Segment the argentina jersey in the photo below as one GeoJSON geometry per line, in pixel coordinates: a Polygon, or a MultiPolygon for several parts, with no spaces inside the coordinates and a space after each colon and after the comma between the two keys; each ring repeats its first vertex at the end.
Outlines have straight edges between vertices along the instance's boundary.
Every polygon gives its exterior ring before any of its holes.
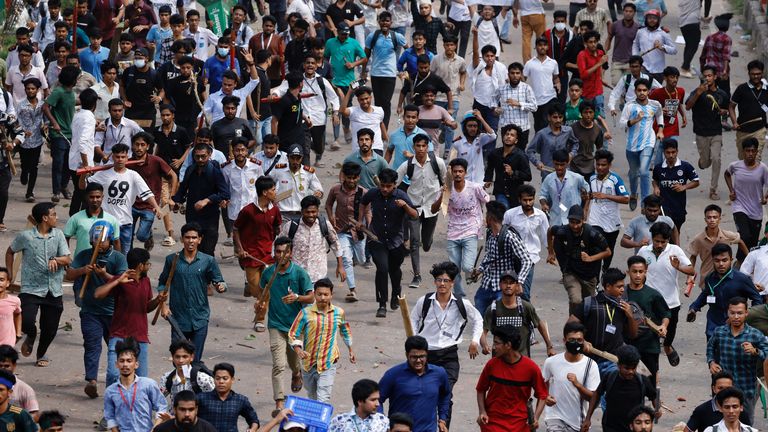
{"type": "Polygon", "coordinates": [[[632,102],[627,104],[622,111],[620,122],[626,126],[628,121],[637,119],[641,112],[643,117],[639,122],[629,127],[627,131],[627,151],[639,152],[648,147],[654,147],[656,140],[656,136],[654,130],[654,120],[663,128],[663,113],[661,105],[658,101],[652,100],[648,100],[646,105],[642,105],[636,102],[632,102]]]}

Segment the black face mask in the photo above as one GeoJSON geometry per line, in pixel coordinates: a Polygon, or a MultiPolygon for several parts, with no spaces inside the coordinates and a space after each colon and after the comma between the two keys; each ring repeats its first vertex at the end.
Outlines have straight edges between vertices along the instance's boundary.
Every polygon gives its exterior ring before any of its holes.
{"type": "Polygon", "coordinates": [[[580,354],[583,350],[584,344],[580,342],[574,341],[566,341],[565,345],[567,352],[568,352],[575,355],[576,354],[580,354]]]}

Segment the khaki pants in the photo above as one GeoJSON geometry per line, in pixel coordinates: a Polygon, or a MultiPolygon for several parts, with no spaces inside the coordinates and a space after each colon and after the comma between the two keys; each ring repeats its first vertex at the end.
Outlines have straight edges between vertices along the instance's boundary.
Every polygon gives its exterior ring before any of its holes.
{"type": "Polygon", "coordinates": [[[748,138],[756,138],[758,141],[758,149],[757,160],[761,162],[761,157],[764,145],[765,145],[766,128],[762,128],[754,132],[748,133],[736,131],[736,143],[738,152],[738,156],[739,160],[744,160],[744,154],[742,146],[743,141],[748,138]]]}
{"type": "Polygon", "coordinates": [[[569,299],[569,303],[570,313],[573,314],[582,303],[583,298],[595,295],[597,282],[596,278],[585,280],[581,279],[574,275],[569,273],[563,273],[563,284],[569,299]]]}
{"type": "Polygon", "coordinates": [[[531,39],[542,35],[546,29],[546,19],[544,14],[533,14],[531,15],[526,15],[521,17],[522,33],[522,51],[523,65],[532,58],[532,46],[531,39]]]}
{"type": "MultiPolygon", "coordinates": [[[[265,267],[262,266],[258,267],[245,267],[245,271],[247,287],[244,291],[244,297],[253,297],[258,303],[260,301],[263,293],[260,284],[261,275],[265,267]]],[[[267,296],[264,300],[264,306],[262,309],[258,309],[256,315],[256,323],[263,323],[268,309],[269,298],[266,292],[267,296]]]]}
{"type": "Polygon", "coordinates": [[[629,72],[629,64],[620,62],[611,62],[611,81],[612,85],[616,86],[621,79],[629,72]]]}
{"type": "Polygon", "coordinates": [[[288,334],[273,328],[269,328],[270,349],[272,358],[272,377],[273,397],[275,401],[285,400],[285,393],[283,387],[285,369],[287,365],[291,370],[293,375],[300,375],[301,373],[298,356],[289,344],[288,339],[288,334]]]}
{"type": "Polygon", "coordinates": [[[698,163],[699,169],[706,169],[712,167],[710,186],[710,193],[717,191],[720,174],[721,160],[722,135],[710,136],[702,136],[696,135],[696,143],[700,157],[698,163]]]}

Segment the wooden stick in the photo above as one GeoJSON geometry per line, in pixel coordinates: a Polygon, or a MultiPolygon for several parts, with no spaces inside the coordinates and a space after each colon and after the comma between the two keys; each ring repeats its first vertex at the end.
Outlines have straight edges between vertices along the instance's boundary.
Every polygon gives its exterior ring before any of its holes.
{"type": "MultiPolygon", "coordinates": [[[[613,354],[600,350],[596,349],[591,343],[585,342],[584,347],[586,353],[593,354],[597,356],[610,361],[614,363],[618,364],[618,357],[613,354]]],[[[650,372],[642,361],[637,365],[637,371],[642,374],[650,376],[650,372]]]]}
{"type": "Polygon", "coordinates": [[[414,332],[410,318],[409,306],[405,297],[401,295],[398,298],[401,314],[405,331],[406,337],[414,336],[414,332]]]}
{"type": "Polygon", "coordinates": [[[442,201],[441,205],[441,209],[443,216],[447,215],[448,206],[452,189],[453,178],[450,166],[448,166],[448,162],[449,162],[455,158],[457,154],[457,150],[453,147],[450,152],[446,161],[446,174],[444,182],[444,187],[442,201]]]}
{"type": "Polygon", "coordinates": [[[276,195],[275,199],[275,203],[281,202],[282,201],[291,197],[293,193],[293,189],[288,189],[276,195]]]}
{"type": "MultiPolygon", "coordinates": [[[[93,251],[91,259],[89,265],[94,266],[96,262],[99,253],[99,249],[101,244],[105,239],[106,234],[107,230],[102,226],[99,232],[98,238],[99,240],[97,244],[93,247],[93,251]]],[[[83,282],[80,288],[79,297],[82,301],[85,295],[85,291],[90,281],[92,271],[87,271],[83,282]]]]}
{"type": "Polygon", "coordinates": [[[17,170],[15,164],[13,160],[13,154],[11,150],[6,150],[6,158],[9,165],[10,170],[11,174],[15,177],[17,174],[17,170]]]}
{"type": "MultiPolygon", "coordinates": [[[[171,287],[177,264],[181,252],[177,252],[174,257],[170,269],[168,278],[165,284],[169,299],[171,287]]],[[[155,325],[160,315],[162,308],[166,302],[164,301],[157,306],[156,312],[154,316],[152,321],[152,325],[155,325]]]]}
{"type": "MultiPolygon", "coordinates": [[[[275,279],[278,272],[279,266],[281,265],[282,261],[274,263],[275,270],[262,291],[261,295],[258,299],[258,307],[259,311],[263,310],[266,306],[266,303],[269,301],[270,291],[275,279]]],[[[257,312],[254,317],[253,323],[258,322],[258,317],[259,313],[257,312]]]]}
{"type": "MultiPolygon", "coordinates": [[[[78,176],[85,174],[92,173],[100,171],[107,170],[114,167],[114,164],[108,164],[107,165],[91,166],[81,168],[75,171],[78,176]]],[[[139,165],[145,162],[144,160],[130,160],[125,163],[125,166],[139,165]]]]}
{"type": "Polygon", "coordinates": [[[658,336],[660,334],[661,330],[662,327],[653,322],[649,317],[645,317],[645,322],[651,330],[655,332],[658,336]]]}

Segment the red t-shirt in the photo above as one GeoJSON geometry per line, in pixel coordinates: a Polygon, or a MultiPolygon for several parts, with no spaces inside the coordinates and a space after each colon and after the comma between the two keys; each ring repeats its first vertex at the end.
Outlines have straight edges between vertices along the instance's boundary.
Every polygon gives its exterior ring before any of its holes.
{"type": "MultiPolygon", "coordinates": [[[[669,92],[665,87],[652,90],[649,94],[650,99],[658,101],[661,105],[663,109],[664,127],[663,131],[665,137],[680,136],[679,126],[678,107],[683,104],[685,94],[685,90],[681,87],[677,87],[674,92],[669,92]]],[[[658,124],[654,124],[654,132],[658,131],[658,124]]]]}
{"type": "MultiPolygon", "coordinates": [[[[162,184],[163,176],[168,176],[172,169],[162,158],[154,155],[147,155],[147,161],[143,164],[129,166],[129,168],[139,173],[146,183],[152,192],[159,205],[162,193],[162,184]]],[[[149,210],[153,208],[148,202],[137,199],[133,207],[139,210],[149,210]]]]}
{"type": "MultiPolygon", "coordinates": [[[[119,284],[113,289],[111,293],[115,301],[113,317],[110,327],[110,337],[125,338],[131,336],[135,338],[137,342],[149,343],[148,330],[147,306],[153,295],[150,280],[147,276],[136,281],[119,284]]],[[[120,276],[114,276],[113,280],[120,276]]]]}
{"type": "Polygon", "coordinates": [[[526,403],[530,397],[532,388],[536,399],[544,399],[549,395],[540,369],[530,358],[523,356],[514,364],[507,363],[499,357],[495,357],[488,361],[483,370],[476,386],[476,392],[487,392],[485,404],[489,421],[487,425],[481,427],[481,432],[503,432],[528,430],[528,416],[526,403]]]}
{"type": "MultiPolygon", "coordinates": [[[[253,257],[270,264],[274,262],[272,255],[272,245],[275,239],[275,233],[279,231],[282,220],[278,207],[272,204],[264,213],[255,203],[250,203],[242,209],[234,223],[234,227],[238,232],[243,249],[249,253],[253,257]]],[[[263,264],[253,259],[247,258],[239,260],[242,267],[263,267],[263,264]]]]}
{"type": "Polygon", "coordinates": [[[579,70],[579,74],[584,84],[583,87],[583,97],[589,99],[590,99],[603,94],[602,74],[603,68],[599,67],[590,75],[587,74],[588,69],[596,65],[605,53],[604,51],[599,49],[596,51],[596,55],[592,56],[586,48],[577,55],[577,63],[579,70]]]}

